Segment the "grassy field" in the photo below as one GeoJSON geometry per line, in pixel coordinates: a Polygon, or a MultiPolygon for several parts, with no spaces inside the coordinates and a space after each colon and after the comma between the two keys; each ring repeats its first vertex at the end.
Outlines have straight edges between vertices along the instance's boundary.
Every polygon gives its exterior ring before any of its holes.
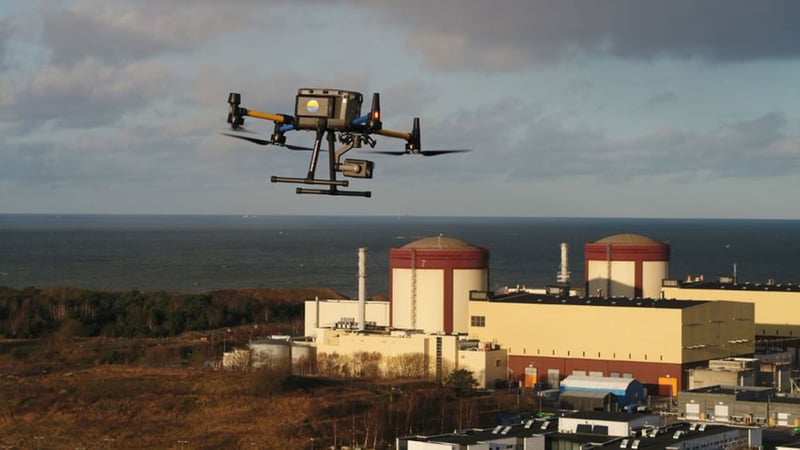
{"type": "MultiPolygon", "coordinates": [[[[417,380],[342,380],[295,376],[276,371],[230,372],[215,369],[224,349],[244,348],[250,339],[271,334],[296,333],[300,318],[277,323],[262,317],[261,323],[249,323],[216,329],[191,331],[170,338],[88,336],[72,333],[72,327],[63,324],[50,333],[27,339],[0,339],[0,449],[326,449],[333,445],[383,449],[392,448],[396,437],[419,433],[435,433],[494,423],[494,414],[514,399],[504,399],[504,394],[463,396],[434,383],[417,380]]],[[[234,306],[243,299],[266,301],[280,300],[291,303],[319,294],[319,290],[258,290],[216,291],[215,296],[234,306]]],[[[60,301],[58,295],[40,303],[60,301]]]]}

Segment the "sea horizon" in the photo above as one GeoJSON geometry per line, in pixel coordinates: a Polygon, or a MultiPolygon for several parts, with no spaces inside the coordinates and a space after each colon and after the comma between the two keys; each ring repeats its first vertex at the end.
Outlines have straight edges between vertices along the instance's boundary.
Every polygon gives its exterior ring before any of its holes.
{"type": "Polygon", "coordinates": [[[490,289],[496,290],[509,285],[541,286],[554,283],[560,260],[560,242],[568,243],[573,285],[583,285],[583,245],[613,234],[637,233],[671,245],[670,277],[678,279],[703,274],[708,278],[731,273],[735,263],[741,281],[764,282],[772,278],[781,282],[800,282],[796,257],[800,250],[800,220],[783,219],[530,217],[378,215],[194,214],[72,214],[0,213],[0,286],[21,287],[73,286],[81,288],[123,290],[131,289],[194,292],[243,287],[328,287],[353,297],[357,292],[357,248],[367,246],[368,295],[389,294],[389,250],[417,239],[440,234],[455,237],[490,250],[490,289]]]}

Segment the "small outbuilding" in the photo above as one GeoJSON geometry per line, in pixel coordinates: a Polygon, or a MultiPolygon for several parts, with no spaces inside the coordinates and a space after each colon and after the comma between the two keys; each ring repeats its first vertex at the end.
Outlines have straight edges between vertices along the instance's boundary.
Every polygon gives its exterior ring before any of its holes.
{"type": "Polygon", "coordinates": [[[647,396],[646,390],[641,382],[633,378],[592,376],[572,375],[561,381],[560,388],[562,396],[574,392],[594,392],[609,393],[613,394],[617,397],[618,405],[624,407],[631,405],[637,405],[645,401],[647,396]]]}
{"type": "Polygon", "coordinates": [[[620,405],[617,396],[611,392],[595,391],[580,391],[575,390],[571,391],[566,391],[560,395],[560,409],[583,411],[592,411],[619,412],[620,405]]]}

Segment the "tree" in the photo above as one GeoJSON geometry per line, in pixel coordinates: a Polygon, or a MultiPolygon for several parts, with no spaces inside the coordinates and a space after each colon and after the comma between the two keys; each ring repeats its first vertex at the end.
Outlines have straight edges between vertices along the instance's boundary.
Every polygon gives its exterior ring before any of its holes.
{"type": "Polygon", "coordinates": [[[458,394],[463,394],[472,390],[475,385],[477,385],[477,381],[474,376],[473,372],[467,369],[456,369],[449,373],[444,382],[445,387],[446,387],[458,394]]]}

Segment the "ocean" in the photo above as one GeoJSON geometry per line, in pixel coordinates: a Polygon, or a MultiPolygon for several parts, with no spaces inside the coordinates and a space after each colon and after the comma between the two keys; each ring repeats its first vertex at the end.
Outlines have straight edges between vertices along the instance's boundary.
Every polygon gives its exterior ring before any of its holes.
{"type": "Polygon", "coordinates": [[[32,215],[0,214],[0,286],[20,287],[70,286],[96,289],[195,292],[242,287],[329,287],[351,297],[357,294],[357,248],[367,246],[367,295],[388,294],[389,249],[423,237],[444,234],[490,249],[490,285],[493,290],[506,285],[541,286],[554,283],[560,260],[560,242],[568,242],[571,274],[574,285],[582,285],[584,274],[584,244],[616,233],[638,233],[671,244],[670,276],[676,278],[702,274],[707,278],[732,273],[735,263],[739,281],[800,283],[800,220],[729,220],[568,218],[395,217],[122,215],[32,215]]]}

